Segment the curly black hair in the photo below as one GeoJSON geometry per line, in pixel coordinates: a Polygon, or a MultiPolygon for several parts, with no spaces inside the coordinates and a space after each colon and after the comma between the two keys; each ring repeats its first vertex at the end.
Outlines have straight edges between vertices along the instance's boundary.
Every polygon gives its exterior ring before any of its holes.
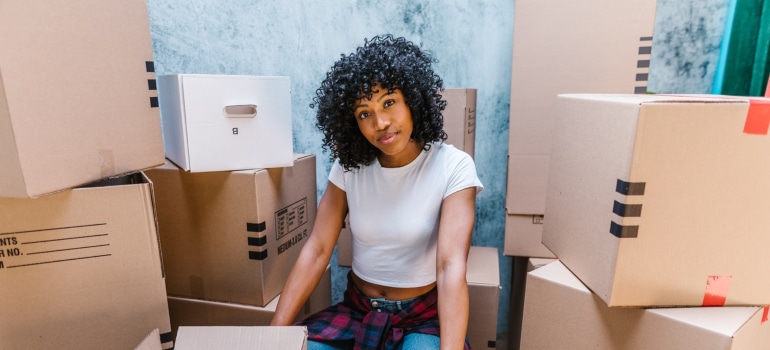
{"type": "Polygon", "coordinates": [[[428,51],[424,51],[412,42],[405,39],[388,34],[367,39],[363,45],[347,56],[343,55],[332,67],[316,92],[311,108],[317,107],[317,127],[324,133],[323,148],[329,151],[331,160],[338,159],[345,170],[356,169],[373,161],[380,152],[361,134],[354,116],[354,103],[365,96],[370,99],[373,93],[372,89],[377,85],[391,92],[396,88],[401,91],[411,112],[413,123],[413,131],[411,137],[416,142],[425,144],[424,149],[430,150],[430,142],[445,141],[448,135],[443,131],[443,121],[442,112],[446,105],[446,101],[442,99],[443,81],[432,69],[432,63],[438,62],[428,51]]]}

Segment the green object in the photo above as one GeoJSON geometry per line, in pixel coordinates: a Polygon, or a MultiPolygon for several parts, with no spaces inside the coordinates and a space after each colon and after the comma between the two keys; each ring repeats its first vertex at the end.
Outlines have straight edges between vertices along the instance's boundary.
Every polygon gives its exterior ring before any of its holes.
{"type": "Polygon", "coordinates": [[[765,95],[769,74],[770,76],[770,65],[768,61],[770,54],[770,1],[763,1],[763,5],[758,30],[758,35],[753,68],[752,73],[752,78],[749,92],[749,96],[761,96],[765,95]]]}
{"type": "Polygon", "coordinates": [[[722,47],[723,52],[721,59],[722,76],[715,78],[715,85],[713,91],[717,94],[747,96],[763,96],[767,85],[769,69],[770,39],[770,1],[760,0],[734,0],[734,12],[731,19],[725,22],[731,28],[726,28],[723,41],[727,40],[722,47]]]}

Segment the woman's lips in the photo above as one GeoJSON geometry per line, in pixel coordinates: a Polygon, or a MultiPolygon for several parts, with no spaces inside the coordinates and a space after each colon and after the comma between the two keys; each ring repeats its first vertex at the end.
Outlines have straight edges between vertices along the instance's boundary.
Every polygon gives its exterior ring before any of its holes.
{"type": "Polygon", "coordinates": [[[397,133],[393,132],[394,133],[387,133],[381,136],[378,140],[381,144],[389,144],[393,142],[396,139],[397,133]]]}

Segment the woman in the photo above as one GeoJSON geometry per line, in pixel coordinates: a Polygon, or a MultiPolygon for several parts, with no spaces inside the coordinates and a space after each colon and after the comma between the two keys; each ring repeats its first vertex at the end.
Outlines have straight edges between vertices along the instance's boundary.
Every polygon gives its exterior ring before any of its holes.
{"type": "Polygon", "coordinates": [[[444,83],[431,67],[435,59],[410,41],[386,35],[372,38],[354,52],[338,60],[327,74],[313,101],[317,109],[317,125],[324,135],[324,148],[330,151],[333,163],[326,190],[319,204],[314,227],[284,286],[273,320],[271,325],[290,325],[318,283],[330,259],[346,214],[350,216],[354,255],[344,301],[299,322],[308,327],[308,349],[439,349],[470,349],[466,336],[469,309],[466,264],[475,217],[475,196],[482,188],[471,156],[443,142],[447,138],[441,113],[447,103],[440,98],[444,83]]]}

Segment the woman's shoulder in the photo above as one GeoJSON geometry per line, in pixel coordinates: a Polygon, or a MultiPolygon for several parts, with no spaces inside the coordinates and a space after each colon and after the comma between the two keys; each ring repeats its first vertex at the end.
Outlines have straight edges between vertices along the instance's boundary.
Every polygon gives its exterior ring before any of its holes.
{"type": "Polygon", "coordinates": [[[435,152],[435,157],[444,161],[454,162],[469,161],[473,161],[469,154],[457,148],[453,145],[442,142],[435,142],[431,144],[431,149],[429,152],[435,152]]]}

